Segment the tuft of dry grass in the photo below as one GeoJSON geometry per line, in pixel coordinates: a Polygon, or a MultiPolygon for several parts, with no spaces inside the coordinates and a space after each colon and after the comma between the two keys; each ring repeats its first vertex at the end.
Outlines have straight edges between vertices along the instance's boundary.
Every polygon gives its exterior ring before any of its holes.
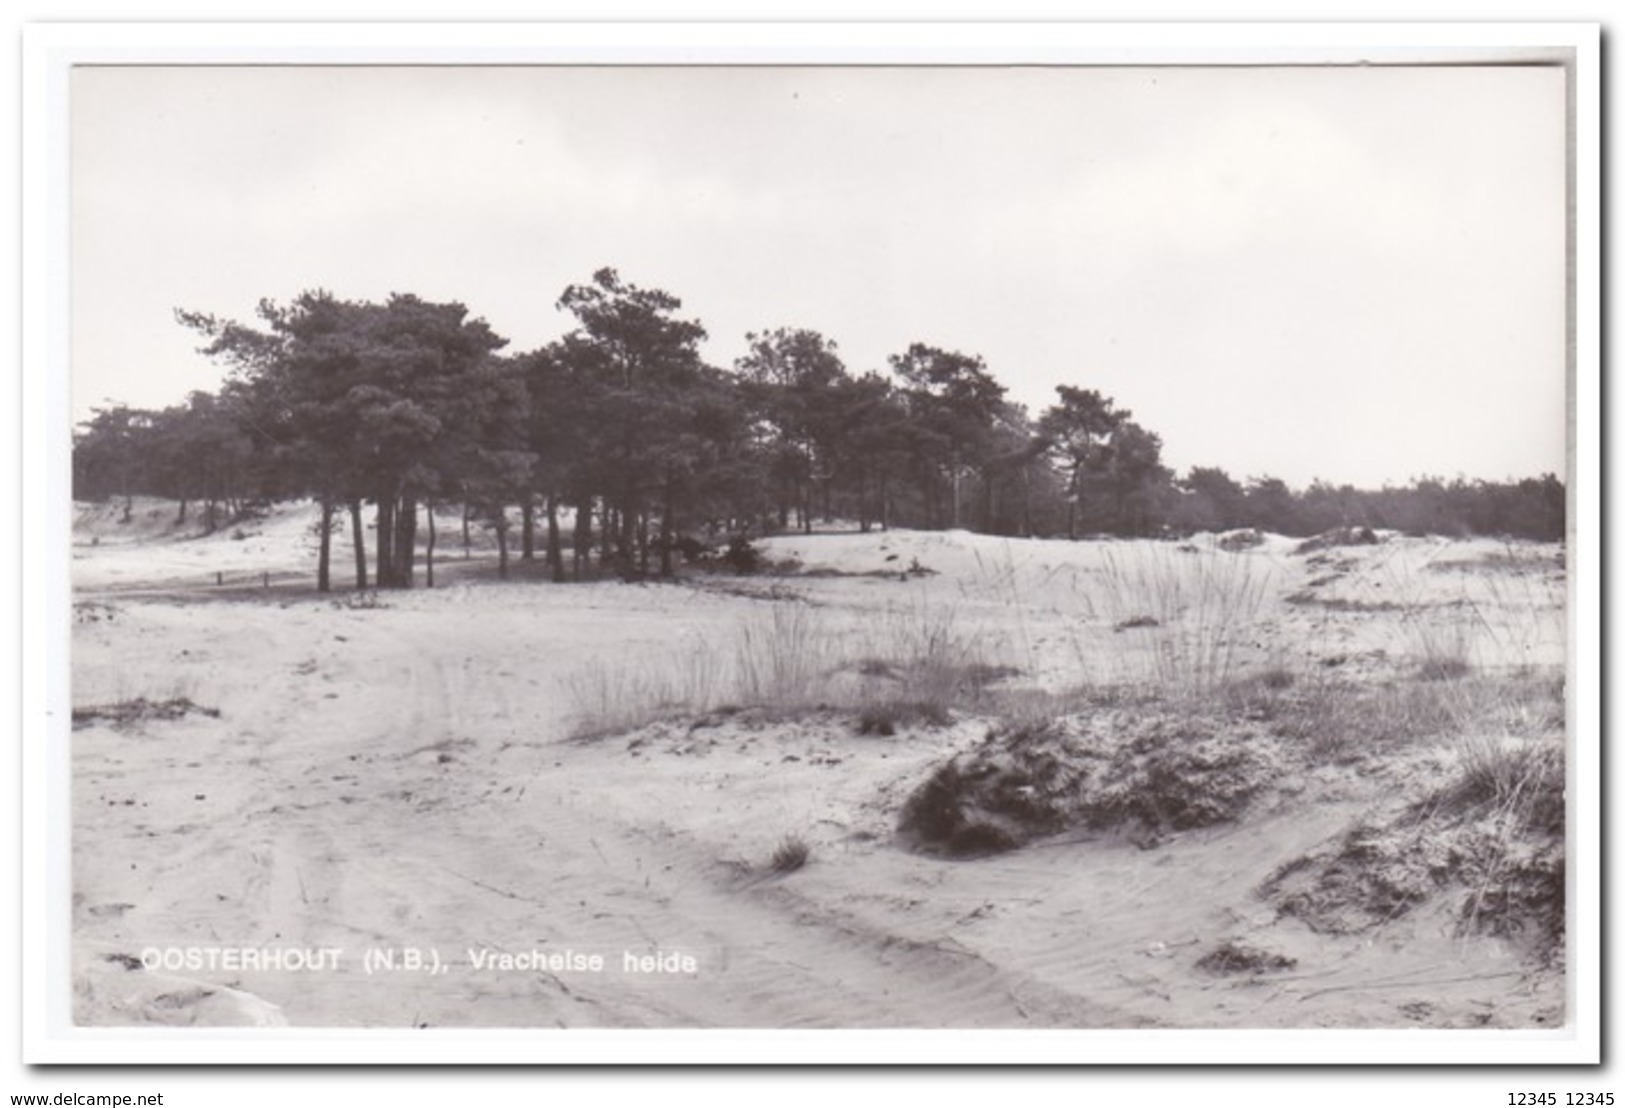
{"type": "Polygon", "coordinates": [[[768,870],[772,875],[784,875],[803,869],[811,857],[811,849],[808,843],[800,837],[792,834],[784,837],[775,849],[769,861],[768,870]]]}
{"type": "Polygon", "coordinates": [[[1535,830],[1550,834],[1562,830],[1564,811],[1563,745],[1551,736],[1524,738],[1476,733],[1463,736],[1459,743],[1459,776],[1436,803],[1446,808],[1486,808],[1495,811],[1495,822],[1512,830],[1535,830]]]}
{"type": "Polygon", "coordinates": [[[1427,618],[1424,613],[1415,613],[1407,622],[1409,645],[1408,653],[1416,660],[1418,675],[1427,681],[1448,681],[1461,679],[1474,671],[1475,628],[1467,621],[1457,618],[1449,618],[1452,613],[1445,613],[1445,618],[1427,618]]]}
{"type": "Polygon", "coordinates": [[[1459,931],[1530,939],[1542,958],[1560,955],[1565,925],[1565,716],[1561,675],[1517,671],[1495,675],[1481,673],[1450,682],[1421,680],[1393,684],[1382,690],[1345,688],[1318,703],[1337,707],[1379,695],[1389,699],[1366,702],[1367,709],[1386,705],[1380,736],[1322,714],[1315,750],[1354,754],[1363,743],[1433,742],[1455,759],[1444,778],[1420,779],[1402,807],[1354,827],[1335,842],[1283,866],[1263,884],[1261,893],[1317,930],[1349,934],[1379,926],[1438,896],[1462,895],[1454,910],[1459,931]]]}
{"type": "Polygon", "coordinates": [[[776,606],[737,622],[730,634],[636,666],[589,665],[567,678],[567,689],[575,710],[577,739],[614,734],[664,719],[702,714],[728,704],[787,716],[814,711],[853,712],[864,733],[888,734],[911,723],[943,724],[955,710],[990,702],[993,686],[1018,672],[1011,667],[984,662],[978,640],[961,632],[949,611],[924,608],[886,611],[853,624],[807,606],[776,606]]]}
{"type": "Polygon", "coordinates": [[[1352,761],[1430,742],[1454,743],[1470,733],[1485,732],[1561,736],[1565,727],[1562,676],[1537,670],[1490,672],[1473,670],[1446,681],[1419,669],[1415,679],[1364,680],[1344,678],[1333,671],[1317,668],[1298,674],[1278,668],[1236,680],[1222,690],[1222,705],[1230,712],[1252,720],[1268,722],[1276,734],[1303,743],[1313,761],[1352,761]]]}
{"type": "Polygon", "coordinates": [[[1152,546],[1122,558],[1108,546],[1096,585],[1077,598],[1084,624],[1104,625],[1111,635],[1090,634],[1084,625],[1074,632],[1073,647],[1084,682],[1097,685],[1138,685],[1157,688],[1162,694],[1203,698],[1227,683],[1246,665],[1258,636],[1253,632],[1276,575],[1276,566],[1254,554],[1233,555],[1210,550],[1193,555],[1168,546],[1152,546]],[[1135,631],[1131,647],[1125,650],[1120,632],[1135,631]]]}

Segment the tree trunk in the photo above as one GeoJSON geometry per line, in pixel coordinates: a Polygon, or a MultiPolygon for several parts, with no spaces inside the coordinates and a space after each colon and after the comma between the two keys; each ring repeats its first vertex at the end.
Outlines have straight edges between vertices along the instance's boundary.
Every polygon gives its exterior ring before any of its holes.
{"type": "Polygon", "coordinates": [[[470,559],[471,545],[470,520],[472,513],[471,506],[465,501],[462,511],[462,536],[463,556],[464,560],[470,559]]]}
{"type": "Polygon", "coordinates": [[[181,525],[185,523],[187,513],[188,501],[183,497],[179,503],[179,510],[175,521],[176,525],[181,525]]]}
{"type": "Polygon", "coordinates": [[[521,560],[529,562],[534,560],[535,539],[535,508],[532,500],[528,495],[522,505],[522,547],[521,560]]]}
{"type": "Polygon", "coordinates": [[[556,583],[564,582],[560,531],[558,517],[558,497],[550,495],[547,501],[547,562],[551,569],[552,580],[556,583]]]}
{"type": "Polygon", "coordinates": [[[957,449],[950,459],[952,504],[951,511],[951,526],[956,529],[962,526],[961,492],[962,478],[962,467],[959,460],[957,449]]]}
{"type": "Polygon", "coordinates": [[[330,501],[324,499],[321,504],[321,511],[319,529],[318,592],[323,593],[329,592],[331,587],[330,572],[330,559],[333,507],[330,501]]]}
{"type": "Polygon", "coordinates": [[[630,504],[623,504],[618,510],[617,522],[619,535],[616,545],[616,553],[622,568],[630,568],[634,554],[637,519],[637,513],[630,504]]]}
{"type": "Polygon", "coordinates": [[[436,540],[436,527],[433,500],[428,500],[426,506],[428,525],[428,537],[425,562],[426,576],[426,587],[434,588],[434,556],[436,540]]]}
{"type": "Polygon", "coordinates": [[[672,523],[673,491],[671,477],[669,472],[663,488],[663,498],[659,539],[660,553],[660,573],[663,578],[673,577],[672,556],[673,530],[672,523]]]}
{"type": "Polygon", "coordinates": [[[573,578],[581,581],[587,560],[590,555],[591,540],[592,498],[583,496],[576,505],[576,515],[573,541],[572,562],[573,578]]]}
{"type": "Polygon", "coordinates": [[[1023,468],[1022,507],[1022,537],[1029,538],[1033,535],[1031,507],[1031,464],[1027,463],[1023,468]]]}
{"type": "Polygon", "coordinates": [[[375,583],[378,588],[389,588],[395,585],[393,573],[395,526],[395,502],[393,494],[382,494],[377,499],[376,527],[377,533],[375,556],[375,583]]]}
{"type": "Polygon", "coordinates": [[[415,565],[417,521],[417,502],[415,496],[404,497],[397,513],[397,538],[395,551],[397,568],[397,586],[403,588],[413,588],[415,565]]]}
{"type": "Polygon", "coordinates": [[[641,574],[647,575],[649,568],[649,520],[647,512],[640,512],[638,516],[637,535],[636,539],[639,568],[641,574]]]}
{"type": "Polygon", "coordinates": [[[499,521],[496,531],[499,550],[499,578],[506,579],[508,575],[508,556],[507,527],[505,521],[499,521]]]}
{"type": "Polygon", "coordinates": [[[352,529],[355,566],[355,586],[359,591],[367,588],[367,568],[361,503],[359,499],[352,499],[350,503],[350,513],[352,529]]]}
{"type": "Polygon", "coordinates": [[[1077,525],[1079,489],[1079,475],[1078,470],[1074,468],[1068,487],[1068,538],[1074,542],[1077,538],[1077,525]]]}

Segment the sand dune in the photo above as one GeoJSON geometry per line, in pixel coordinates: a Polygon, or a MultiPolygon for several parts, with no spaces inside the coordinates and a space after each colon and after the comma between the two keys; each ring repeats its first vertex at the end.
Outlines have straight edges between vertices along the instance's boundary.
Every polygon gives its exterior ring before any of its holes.
{"type": "Polygon", "coordinates": [[[1404,690],[1445,646],[1479,679],[1562,670],[1565,644],[1561,555],[1553,546],[1400,538],[1305,556],[1279,536],[1238,554],[1217,550],[1210,535],[1186,543],[1014,541],[959,532],[785,535],[762,545],[787,571],[753,578],[697,576],[672,584],[497,582],[488,550],[451,548],[438,587],[356,600],[313,592],[309,507],[201,538],[169,526],[174,506],[139,504],[135,531],[104,508],[80,507],[75,532],[73,889],[77,1019],[81,1024],[224,1023],[334,1027],[1539,1027],[1563,1022],[1563,957],[1519,934],[1463,933],[1453,887],[1357,934],[1318,931],[1259,892],[1267,877],[1459,770],[1460,748],[1442,739],[1389,750],[1294,758],[1236,821],[1191,829],[1073,828],[988,857],[954,858],[919,848],[897,832],[903,802],[945,760],[974,751],[1024,694],[1040,707],[1088,688],[1157,687],[1176,673],[1217,689],[1272,669],[1404,690]],[[863,734],[850,697],[901,677],[874,653],[924,629],[945,628],[990,675],[985,705],[863,734]],[[739,704],[740,634],[776,613],[797,612],[799,641],[818,645],[829,704],[739,704]],[[209,972],[163,970],[164,950],[258,951],[209,972]],[[265,969],[265,950],[341,951],[319,970],[265,969]],[[1223,944],[1270,952],[1279,962],[1244,972],[1214,972],[1223,944]],[[787,838],[808,848],[804,867],[775,873],[770,859],[787,838]],[[629,715],[614,728],[592,727],[607,696],[629,715]],[[100,712],[141,699],[172,711],[100,712]]]}

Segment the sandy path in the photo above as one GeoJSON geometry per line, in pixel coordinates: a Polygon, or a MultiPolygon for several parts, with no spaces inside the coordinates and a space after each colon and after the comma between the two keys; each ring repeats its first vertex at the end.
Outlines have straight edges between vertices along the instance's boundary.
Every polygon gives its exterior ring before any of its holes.
{"type": "MultiPolygon", "coordinates": [[[[578,748],[560,747],[563,701],[546,681],[486,660],[476,641],[522,634],[516,621],[494,631],[489,613],[466,612],[451,595],[434,598],[434,634],[409,634],[396,615],[234,605],[195,622],[198,702],[232,704],[219,721],[191,718],[134,734],[97,726],[75,734],[76,751],[81,772],[75,884],[80,893],[79,935],[99,948],[132,953],[151,945],[285,945],[346,950],[338,971],[303,975],[244,971],[221,981],[278,1004],[292,1024],[356,1026],[988,1026],[1121,1024],[1122,1016],[1003,969],[967,949],[905,938],[741,873],[700,840],[682,838],[606,799],[602,772],[578,748]],[[571,950],[601,954],[607,965],[598,973],[492,972],[471,967],[469,949],[512,952],[571,950]],[[442,975],[364,972],[362,950],[437,950],[450,969],[442,975]],[[624,958],[659,950],[693,955],[697,972],[677,975],[627,973],[624,958]],[[115,781],[119,792],[115,822],[101,810],[115,781]]],[[[575,634],[577,650],[626,649],[626,636],[601,617],[597,636],[575,634]]],[[[121,596],[124,624],[176,619],[121,596]]],[[[531,648],[554,649],[545,629],[531,648]]]]}

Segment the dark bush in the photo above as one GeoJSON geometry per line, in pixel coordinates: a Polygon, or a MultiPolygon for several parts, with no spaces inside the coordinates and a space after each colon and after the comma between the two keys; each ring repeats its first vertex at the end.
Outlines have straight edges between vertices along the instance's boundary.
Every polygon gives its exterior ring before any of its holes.
{"type": "Polygon", "coordinates": [[[1341,546],[1376,545],[1381,541],[1376,533],[1369,527],[1353,527],[1345,526],[1326,531],[1302,542],[1293,551],[1297,554],[1306,554],[1341,546]]]}
{"type": "Polygon", "coordinates": [[[1258,973],[1291,969],[1297,965],[1296,959],[1249,945],[1233,939],[1227,939],[1195,963],[1198,969],[1217,974],[1258,973]]]}
{"type": "Polygon", "coordinates": [[[858,734],[865,735],[893,736],[899,728],[918,724],[930,727],[944,727],[951,722],[951,714],[946,706],[924,701],[888,701],[867,706],[861,710],[855,724],[858,734]]]}
{"type": "Polygon", "coordinates": [[[898,828],[923,846],[955,855],[1010,848],[1072,828],[1107,829],[1132,826],[1156,832],[1204,827],[1237,819],[1256,795],[1280,773],[1275,739],[1246,728],[1208,735],[1172,719],[1113,717],[1089,720],[1070,719],[1026,725],[990,734],[979,748],[940,765],[906,800],[898,828]]]}
{"type": "Polygon", "coordinates": [[[737,535],[730,539],[726,550],[722,557],[723,562],[735,573],[741,575],[749,575],[758,572],[762,566],[762,556],[760,552],[745,535],[737,535]]]}

